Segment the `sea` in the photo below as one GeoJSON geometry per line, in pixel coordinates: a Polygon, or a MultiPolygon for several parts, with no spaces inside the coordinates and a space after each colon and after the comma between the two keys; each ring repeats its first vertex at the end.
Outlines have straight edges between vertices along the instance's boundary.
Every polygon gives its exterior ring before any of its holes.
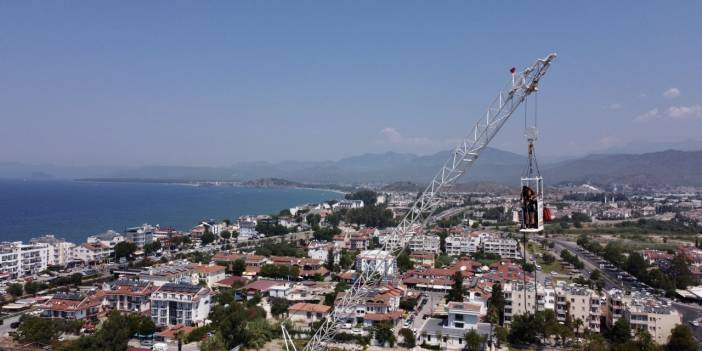
{"type": "Polygon", "coordinates": [[[343,198],[341,193],[328,190],[289,188],[254,188],[227,186],[198,186],[177,184],[68,181],[42,181],[0,180],[0,241],[27,241],[34,237],[49,234],[76,243],[84,242],[87,236],[103,232],[110,229],[121,232],[126,228],[148,223],[153,225],[170,226],[180,230],[189,230],[206,219],[226,219],[235,220],[241,215],[274,214],[281,210],[303,204],[343,198]]]}

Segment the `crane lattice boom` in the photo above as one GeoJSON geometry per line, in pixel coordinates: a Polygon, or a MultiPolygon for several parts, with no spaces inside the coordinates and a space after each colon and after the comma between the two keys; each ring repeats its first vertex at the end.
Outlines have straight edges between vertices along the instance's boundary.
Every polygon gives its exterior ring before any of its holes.
{"type": "MultiPolygon", "coordinates": [[[[397,255],[429,218],[436,208],[437,203],[436,194],[452,184],[472,166],[486,147],[522,102],[532,93],[538,90],[540,79],[545,75],[556,55],[552,53],[545,58],[539,59],[532,65],[515,75],[505,88],[500,91],[488,108],[484,117],[477,122],[467,137],[457,146],[449,159],[418,198],[411,209],[402,220],[385,239],[383,248],[388,254],[397,255]]],[[[336,304],[335,308],[306,345],[304,350],[311,351],[323,350],[328,342],[332,341],[344,318],[352,314],[356,305],[362,302],[369,292],[369,288],[379,281],[386,268],[385,264],[372,265],[360,273],[352,286],[336,304]]]]}

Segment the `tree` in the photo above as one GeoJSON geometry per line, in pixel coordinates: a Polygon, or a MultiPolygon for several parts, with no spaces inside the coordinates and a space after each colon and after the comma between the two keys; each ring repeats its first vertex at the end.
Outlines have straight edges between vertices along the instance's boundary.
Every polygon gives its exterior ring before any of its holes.
{"type": "Polygon", "coordinates": [[[325,221],[331,226],[334,227],[338,227],[340,223],[341,219],[341,217],[337,214],[332,214],[325,217],[325,221]]]}
{"type": "Polygon", "coordinates": [[[232,265],[232,273],[237,276],[241,276],[246,269],[246,265],[245,260],[240,258],[235,260],[232,265]]]}
{"type": "Polygon", "coordinates": [[[606,336],[612,343],[617,344],[623,344],[631,340],[631,329],[628,320],[624,318],[620,318],[607,333],[606,336]]]}
{"type": "Polygon", "coordinates": [[[411,260],[409,256],[406,251],[405,253],[404,250],[397,258],[397,266],[400,271],[401,272],[405,272],[413,268],[413,265],[411,260]]]}
{"type": "Polygon", "coordinates": [[[694,280],[692,275],[689,269],[689,265],[687,261],[683,255],[675,255],[671,263],[671,266],[669,272],[670,276],[674,279],[675,287],[677,289],[684,289],[689,286],[694,284],[694,280]]]}
{"type": "Polygon", "coordinates": [[[335,270],[335,256],[334,249],[335,248],[331,247],[328,250],[327,255],[327,259],[326,264],[327,268],[330,272],[334,272],[335,270]]]}
{"type": "Polygon", "coordinates": [[[671,351],[693,351],[698,350],[699,343],[696,339],[692,331],[689,327],[685,325],[679,324],[672,329],[670,338],[668,343],[666,346],[666,350],[671,351]]]}
{"type": "Polygon", "coordinates": [[[641,254],[636,252],[632,252],[627,259],[625,266],[625,270],[631,274],[636,277],[641,277],[643,273],[645,273],[647,266],[646,262],[641,254]]]}
{"type": "Polygon", "coordinates": [[[466,344],[464,350],[469,351],[480,351],[482,346],[483,338],[478,333],[475,329],[472,329],[466,333],[464,337],[466,344]]]}
{"type": "Polygon", "coordinates": [[[209,230],[206,230],[204,234],[202,235],[200,239],[203,246],[205,245],[209,245],[210,243],[214,242],[216,238],[215,237],[209,230]]]}
{"type": "Polygon", "coordinates": [[[387,322],[381,322],[375,324],[372,329],[373,336],[379,344],[383,346],[387,344],[391,347],[393,347],[395,343],[396,339],[394,334],[393,329],[391,324],[387,322]]]}
{"type": "Polygon", "coordinates": [[[19,283],[14,283],[10,285],[9,285],[6,292],[13,296],[17,297],[22,296],[24,289],[23,290],[23,285],[19,283]]]}
{"type": "Polygon", "coordinates": [[[319,214],[315,214],[309,213],[305,218],[308,224],[313,227],[318,226],[321,221],[321,217],[319,214]]]}
{"type": "Polygon", "coordinates": [[[492,286],[491,298],[490,296],[489,304],[492,309],[493,307],[497,318],[492,323],[498,323],[502,325],[504,317],[504,309],[505,301],[503,292],[500,283],[497,283],[492,286]]]}
{"type": "Polygon", "coordinates": [[[226,230],[225,230],[220,233],[220,237],[225,240],[229,240],[232,236],[232,233],[226,230]]]}
{"type": "Polygon", "coordinates": [[[116,261],[124,257],[128,259],[132,257],[134,253],[137,249],[136,243],[125,241],[123,241],[116,244],[114,248],[115,255],[116,261]]]}
{"type": "Polygon", "coordinates": [[[463,302],[464,291],[463,288],[463,277],[462,272],[458,271],[452,276],[453,282],[452,286],[447,295],[447,302],[453,301],[463,302]]]}
{"type": "Polygon", "coordinates": [[[532,343],[537,341],[537,333],[540,329],[535,324],[536,321],[533,314],[525,314],[521,315],[513,316],[509,335],[509,339],[512,343],[517,344],[532,343]]]}
{"type": "Polygon", "coordinates": [[[142,335],[151,335],[155,333],[156,331],[156,326],[152,319],[148,317],[144,317],[139,321],[137,329],[137,332],[142,335]]]}
{"type": "Polygon", "coordinates": [[[271,314],[276,317],[278,317],[282,315],[286,315],[288,313],[289,303],[287,299],[279,298],[273,298],[271,302],[271,314]]]}
{"type": "Polygon", "coordinates": [[[415,347],[416,345],[416,338],[415,334],[411,329],[407,328],[402,328],[399,332],[399,334],[403,339],[402,343],[400,343],[400,346],[411,349],[415,347]]]}
{"type": "Polygon", "coordinates": [[[349,194],[345,194],[345,198],[349,200],[361,200],[364,202],[364,206],[368,206],[376,204],[377,196],[378,195],[375,191],[364,189],[349,194]]]}
{"type": "Polygon", "coordinates": [[[147,256],[157,252],[158,251],[162,248],[162,243],[161,245],[160,241],[157,240],[150,243],[148,243],[144,244],[143,249],[144,252],[147,256]]]}
{"type": "Polygon", "coordinates": [[[211,336],[200,342],[199,347],[200,351],[226,351],[228,350],[225,344],[224,340],[219,333],[215,333],[215,334],[211,336]]]}
{"type": "Polygon", "coordinates": [[[20,323],[15,337],[17,340],[22,342],[37,343],[49,345],[57,341],[62,332],[51,319],[46,319],[38,317],[26,315],[23,315],[20,319],[20,323]]]}

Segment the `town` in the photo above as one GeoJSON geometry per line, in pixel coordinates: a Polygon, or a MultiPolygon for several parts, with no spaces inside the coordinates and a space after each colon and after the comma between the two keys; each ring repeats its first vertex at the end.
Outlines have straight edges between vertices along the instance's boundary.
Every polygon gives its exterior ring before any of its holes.
{"type": "Polygon", "coordinates": [[[134,350],[220,350],[238,348],[283,350],[286,336],[302,347],[334,310],[343,322],[328,347],[335,349],[411,349],[492,350],[527,347],[602,349],[610,346],[649,350],[682,343],[697,348],[702,298],[702,219],[702,189],[601,189],[588,185],[570,185],[551,188],[545,201],[552,217],[542,233],[527,236],[519,232],[519,198],[510,193],[438,193],[437,211],[397,256],[384,249],[396,224],[409,211],[418,193],[362,189],[346,195],[346,199],[293,207],[274,214],[253,214],[235,219],[205,220],[185,232],[167,226],[143,224],[120,232],[112,230],[89,236],[84,243],[71,243],[49,234],[26,242],[3,242],[0,248],[0,291],[3,295],[1,335],[3,345],[28,349],[50,347],[68,350],[99,350],[110,344],[134,350]],[[360,274],[382,266],[379,282],[350,307],[336,310],[360,274]]]}

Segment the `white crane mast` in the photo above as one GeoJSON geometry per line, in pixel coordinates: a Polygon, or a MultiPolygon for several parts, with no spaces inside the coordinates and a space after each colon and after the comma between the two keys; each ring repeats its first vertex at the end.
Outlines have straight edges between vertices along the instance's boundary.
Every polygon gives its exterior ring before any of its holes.
{"type": "MultiPolygon", "coordinates": [[[[422,227],[436,208],[436,194],[452,184],[474,164],[480,154],[523,101],[533,92],[538,90],[539,81],[546,73],[557,54],[551,53],[545,58],[537,60],[534,64],[517,74],[513,71],[512,80],[498,94],[487,109],[485,116],[476,123],[469,134],[455,149],[451,156],[425,190],[421,193],[411,209],[402,220],[384,240],[384,250],[397,255],[416,233],[418,228],[422,227]]],[[[360,273],[351,288],[347,291],[327,318],[306,345],[304,350],[311,351],[324,350],[327,343],[333,340],[346,314],[350,314],[367,295],[371,286],[378,281],[381,274],[386,268],[384,263],[370,267],[360,273]]],[[[289,334],[286,340],[286,347],[291,344],[289,334]]],[[[294,344],[290,348],[295,350],[294,344]]]]}

